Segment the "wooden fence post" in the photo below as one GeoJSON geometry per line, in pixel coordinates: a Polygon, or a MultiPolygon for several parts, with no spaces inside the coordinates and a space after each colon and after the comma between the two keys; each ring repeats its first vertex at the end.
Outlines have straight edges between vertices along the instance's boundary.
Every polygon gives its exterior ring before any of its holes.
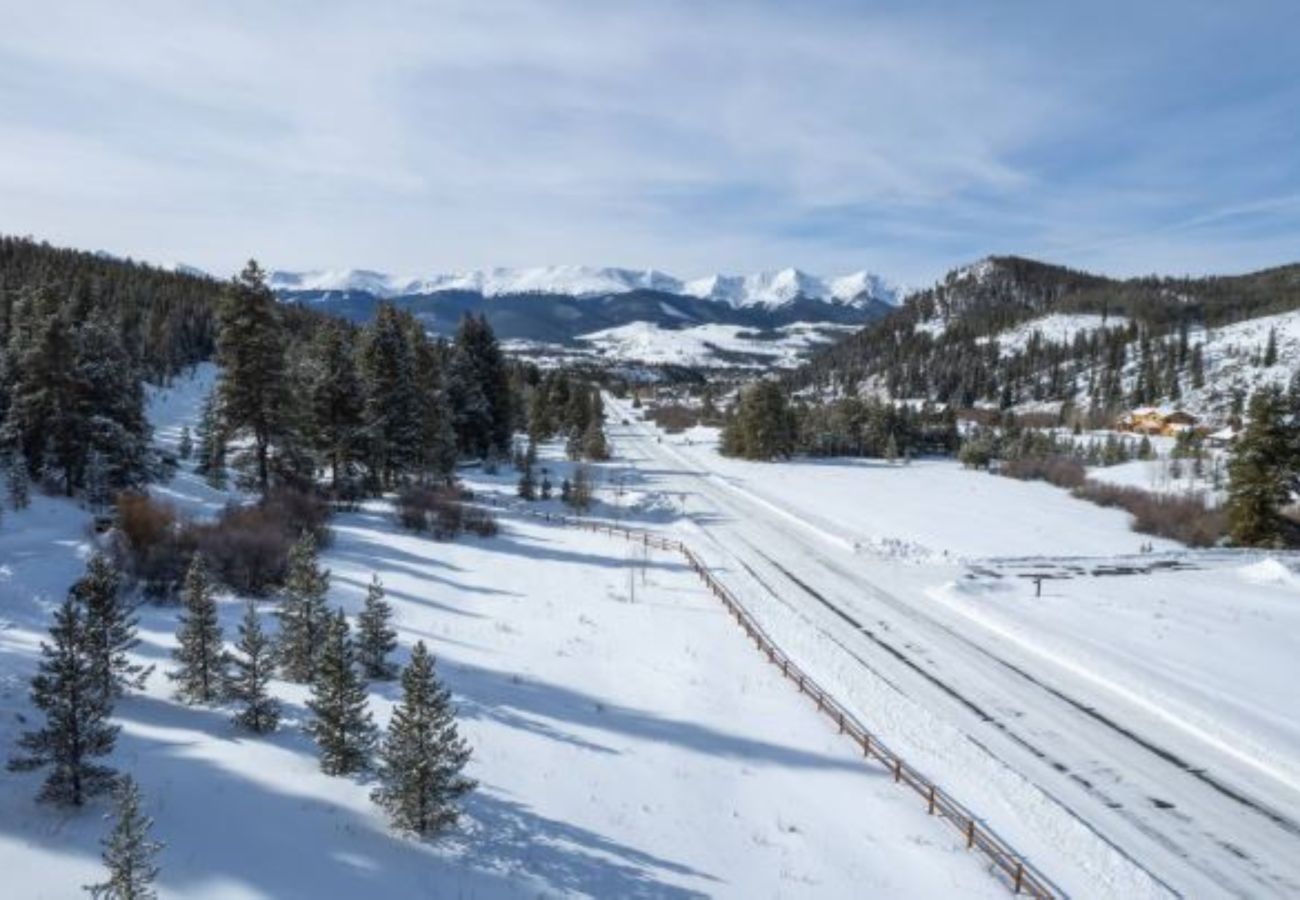
{"type": "Polygon", "coordinates": [[[1022,862],[1017,862],[1014,885],[1014,891],[1016,894],[1020,894],[1022,889],[1024,869],[1022,862]]]}

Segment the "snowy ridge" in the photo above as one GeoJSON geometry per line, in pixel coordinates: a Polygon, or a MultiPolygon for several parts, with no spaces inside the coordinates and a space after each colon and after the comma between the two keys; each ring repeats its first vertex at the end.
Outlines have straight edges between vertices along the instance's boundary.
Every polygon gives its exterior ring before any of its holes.
{"type": "Polygon", "coordinates": [[[396,276],[365,269],[316,270],[303,272],[273,271],[268,283],[276,291],[364,292],[383,298],[458,290],[493,296],[531,293],[583,297],[608,295],[646,289],[724,302],[734,307],[782,306],[800,297],[863,307],[875,301],[896,304],[904,292],[899,286],[865,270],[833,278],[821,278],[793,268],[761,272],[745,276],[716,274],[686,281],[657,270],[567,265],[529,268],[496,268],[423,276],[396,276]]]}

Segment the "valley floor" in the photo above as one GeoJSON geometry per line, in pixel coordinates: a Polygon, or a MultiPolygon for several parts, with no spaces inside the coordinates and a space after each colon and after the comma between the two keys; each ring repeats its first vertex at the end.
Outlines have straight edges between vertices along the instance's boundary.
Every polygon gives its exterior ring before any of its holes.
{"type": "Polygon", "coordinates": [[[1299,681],[1300,559],[1296,555],[1192,550],[1129,531],[1126,514],[1077,500],[1055,487],[967,471],[951,460],[919,460],[905,466],[872,461],[749,463],[718,456],[715,434],[704,428],[669,436],[643,422],[629,404],[613,402],[614,434],[631,516],[668,524],[690,541],[782,645],[898,751],[979,812],[1071,896],[1294,895],[1300,886],[1300,702],[1293,688],[1299,681]]]}
{"type": "MultiPolygon", "coordinates": [[[[142,606],[140,660],[158,665],[144,692],[122,699],[114,717],[123,729],[110,763],[138,778],[162,851],[162,897],[718,897],[1003,896],[1005,890],[916,801],[871,766],[765,664],[678,557],[599,535],[549,526],[504,513],[499,537],[439,543],[398,530],[387,504],[377,501],[333,521],[334,541],[322,558],[333,574],[330,600],[355,614],[373,572],[381,577],[395,608],[403,658],[415,640],[427,641],[460,707],[463,731],[475,751],[468,773],[480,781],[458,831],[434,843],[396,837],[368,799],[368,781],[321,775],[311,741],[303,732],[305,688],[276,681],[287,716],[278,733],[262,739],[235,731],[226,709],[183,706],[165,677],[176,619],[175,608],[142,606]]],[[[0,523],[0,745],[7,754],[32,716],[26,688],[51,611],[78,573],[90,546],[84,513],[62,500],[38,497],[31,508],[0,523]]],[[[78,813],[42,807],[33,802],[40,774],[0,777],[0,864],[7,896],[71,898],[102,875],[98,856],[104,800],[78,813]]],[[[198,386],[154,396],[159,441],[173,441],[202,391],[198,386]]],[[[197,515],[215,508],[222,498],[184,471],[160,492],[197,515]]],[[[397,686],[372,685],[371,704],[381,724],[388,718],[397,686]]],[[[242,601],[229,595],[220,601],[224,631],[232,637],[242,601]]],[[[475,481],[478,490],[509,492],[506,474],[475,481]]]]}

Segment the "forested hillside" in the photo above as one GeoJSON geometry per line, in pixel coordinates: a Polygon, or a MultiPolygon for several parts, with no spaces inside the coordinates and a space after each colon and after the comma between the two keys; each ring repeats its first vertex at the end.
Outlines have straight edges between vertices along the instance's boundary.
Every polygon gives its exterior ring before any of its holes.
{"type": "Polygon", "coordinates": [[[216,281],[78,251],[58,249],[26,239],[0,237],[0,448],[12,495],[20,502],[32,478],[68,496],[84,488],[94,502],[105,502],[116,490],[142,482],[151,468],[148,428],[143,411],[143,381],[164,381],[185,367],[212,355],[215,310],[221,287],[216,281]]]}
{"type": "MultiPolygon", "coordinates": [[[[1215,346],[1215,338],[1248,320],[1300,310],[1300,264],[1239,276],[1115,280],[1016,257],[994,257],[952,272],[940,284],[911,296],[898,311],[822,353],[790,377],[793,388],[843,389],[865,387],[893,398],[921,398],[968,407],[988,402],[1005,408],[1029,402],[1066,402],[1107,414],[1124,406],[1179,401],[1189,392],[1202,390],[1219,357],[1250,355],[1249,362],[1266,369],[1276,363],[1278,335],[1266,331],[1257,347],[1215,346]]],[[[1221,404],[1231,398],[1216,395],[1211,402],[1221,404]]]]}

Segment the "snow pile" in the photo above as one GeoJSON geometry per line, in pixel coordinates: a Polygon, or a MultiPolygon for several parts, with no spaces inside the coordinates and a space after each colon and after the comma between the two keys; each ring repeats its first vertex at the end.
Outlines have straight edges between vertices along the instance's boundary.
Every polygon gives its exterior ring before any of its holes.
{"type": "Polygon", "coordinates": [[[1249,584],[1265,586],[1294,587],[1300,586],[1300,579],[1292,569],[1276,558],[1267,558],[1257,562],[1243,567],[1238,570],[1238,574],[1241,579],[1249,584]]]}

